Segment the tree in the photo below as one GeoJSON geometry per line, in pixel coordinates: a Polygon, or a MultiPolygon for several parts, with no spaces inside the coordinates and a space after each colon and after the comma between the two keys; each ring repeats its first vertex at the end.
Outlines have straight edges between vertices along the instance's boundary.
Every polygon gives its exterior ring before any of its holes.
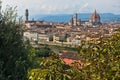
{"type": "Polygon", "coordinates": [[[28,72],[28,76],[29,80],[71,80],[70,74],[69,76],[67,70],[69,70],[70,67],[66,65],[62,62],[61,61],[61,60],[56,57],[57,55],[56,56],[52,56],[47,58],[39,58],[39,67],[35,68],[36,69],[32,69],[28,72]]]}
{"type": "Polygon", "coordinates": [[[115,34],[109,37],[103,37],[95,43],[88,43],[80,46],[78,49],[79,54],[83,60],[84,64],[85,64],[82,69],[83,70],[81,70],[85,80],[87,79],[96,80],[119,80],[120,78],[119,73],[120,75],[120,62],[119,64],[120,60],[120,33],[119,28],[116,33],[115,31],[115,34]],[[88,45],[88,47],[83,47],[87,45],[88,45]],[[88,64],[90,65],[85,65],[88,64]]]}
{"type": "MultiPolygon", "coordinates": [[[[17,24],[16,19],[17,15],[16,10],[16,8],[14,8],[7,6],[6,10],[2,13],[0,12],[1,13],[0,20],[1,20],[0,27],[0,80],[25,80],[27,79],[26,76],[27,71],[28,67],[28,60],[27,53],[27,49],[24,44],[23,41],[22,36],[22,32],[21,25],[19,24],[17,24]]],[[[1,3],[0,5],[1,6],[1,3]]],[[[0,8],[1,10],[1,7],[0,8]]]]}

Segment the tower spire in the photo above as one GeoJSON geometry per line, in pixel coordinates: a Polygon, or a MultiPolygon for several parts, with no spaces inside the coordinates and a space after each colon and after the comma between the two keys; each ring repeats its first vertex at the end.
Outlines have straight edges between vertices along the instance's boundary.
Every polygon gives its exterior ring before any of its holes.
{"type": "Polygon", "coordinates": [[[73,22],[74,24],[72,25],[77,26],[77,13],[75,13],[73,17],[73,22]]]}
{"type": "Polygon", "coordinates": [[[97,12],[95,8],[95,12],[94,13],[96,18],[97,12]]]}
{"type": "Polygon", "coordinates": [[[95,8],[95,15],[97,13],[95,8]]]}
{"type": "Polygon", "coordinates": [[[95,11],[96,13],[96,8],[95,11]]]}

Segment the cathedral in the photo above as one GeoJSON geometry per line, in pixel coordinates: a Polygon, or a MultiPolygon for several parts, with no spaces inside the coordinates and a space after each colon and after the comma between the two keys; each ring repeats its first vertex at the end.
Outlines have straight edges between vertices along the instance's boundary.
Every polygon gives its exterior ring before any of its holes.
{"type": "Polygon", "coordinates": [[[93,25],[97,25],[101,24],[100,20],[100,16],[96,11],[95,9],[94,13],[90,16],[90,21],[93,25]]]}
{"type": "Polygon", "coordinates": [[[98,26],[102,24],[100,19],[101,19],[99,14],[98,14],[96,10],[95,9],[94,13],[92,13],[89,20],[87,21],[88,20],[84,21],[81,21],[81,19],[76,19],[78,18],[77,15],[79,14],[75,13],[73,16],[73,18],[71,18],[68,24],[71,26],[78,26],[82,25],[93,26],[98,26]]]}

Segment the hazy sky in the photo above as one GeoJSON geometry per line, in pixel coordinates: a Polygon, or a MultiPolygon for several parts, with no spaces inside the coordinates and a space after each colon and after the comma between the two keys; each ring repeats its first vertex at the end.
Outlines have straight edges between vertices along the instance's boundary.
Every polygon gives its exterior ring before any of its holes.
{"type": "Polygon", "coordinates": [[[24,15],[25,9],[29,9],[29,11],[31,15],[40,14],[72,14],[76,12],[81,13],[90,13],[94,11],[96,8],[97,12],[102,13],[111,13],[120,14],[120,0],[2,0],[2,5],[4,10],[5,8],[5,7],[7,4],[11,6],[15,6],[13,7],[17,6],[18,13],[21,15],[24,15]]]}

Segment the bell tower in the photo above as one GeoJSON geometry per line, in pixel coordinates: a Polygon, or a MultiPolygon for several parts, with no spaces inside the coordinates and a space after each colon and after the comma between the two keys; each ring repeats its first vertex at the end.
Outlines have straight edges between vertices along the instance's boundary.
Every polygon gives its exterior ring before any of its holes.
{"type": "Polygon", "coordinates": [[[74,24],[72,25],[77,26],[77,13],[74,14],[73,22],[74,24]]]}
{"type": "Polygon", "coordinates": [[[30,20],[28,19],[29,15],[28,9],[26,9],[25,12],[25,21],[26,21],[30,20]]]}

